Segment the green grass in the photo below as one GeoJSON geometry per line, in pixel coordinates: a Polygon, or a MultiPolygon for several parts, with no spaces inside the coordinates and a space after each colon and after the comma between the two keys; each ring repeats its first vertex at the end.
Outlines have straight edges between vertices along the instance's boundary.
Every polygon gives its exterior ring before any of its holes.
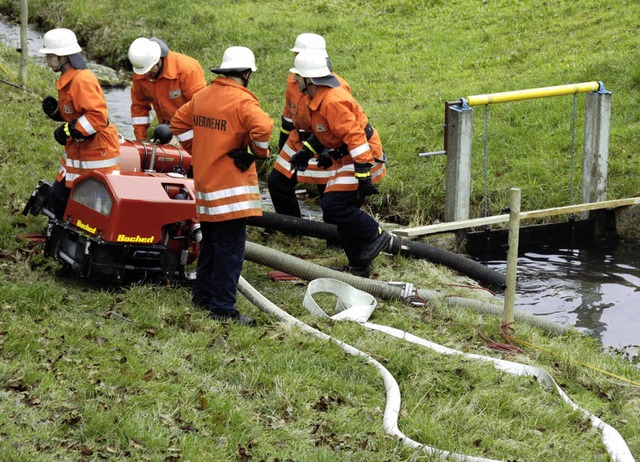
{"type": "MultiPolygon", "coordinates": [[[[290,49],[297,33],[311,31],[325,35],[335,70],[349,81],[354,93],[381,134],[384,147],[390,155],[389,176],[382,184],[382,194],[372,200],[383,217],[403,224],[428,223],[443,217],[444,189],[444,157],[418,158],[417,153],[443,149],[444,102],[472,95],[600,80],[613,93],[608,196],[612,200],[640,193],[637,176],[628,174],[639,169],[640,160],[634,148],[639,116],[637,108],[640,73],[633,64],[639,57],[633,38],[637,32],[635,20],[640,10],[637,2],[496,1],[410,2],[396,0],[295,2],[282,1],[142,2],[108,0],[101,2],[67,1],[31,0],[30,19],[44,30],[65,25],[75,30],[88,56],[104,64],[127,69],[126,51],[134,37],[156,35],[167,39],[171,48],[195,56],[206,69],[219,64],[223,50],[230,45],[244,44],[255,51],[259,69],[250,86],[276,121],[282,111],[284,80],[293,60],[290,49]]],[[[498,213],[508,205],[508,190],[514,186],[523,189],[523,211],[570,204],[571,96],[491,106],[490,114],[489,179],[490,213],[498,213]]],[[[483,148],[484,111],[480,106],[475,111],[472,211],[477,209],[484,195],[483,148]]],[[[574,189],[579,193],[581,180],[584,96],[578,98],[574,189]]],[[[0,10],[18,18],[18,2],[0,0],[0,10]]]]}
{"type": "MultiPolygon", "coordinates": [[[[0,83],[0,415],[0,461],[108,460],[199,461],[343,461],[437,460],[408,448],[383,432],[384,386],[373,368],[330,343],[315,340],[261,312],[239,295],[239,308],[259,321],[255,328],[215,323],[190,305],[190,290],[181,286],[141,284],[107,288],[76,279],[42,256],[41,246],[20,239],[19,235],[44,231],[43,217],[23,217],[20,212],[38,178],[52,179],[61,152],[51,137],[56,125],[41,114],[39,98],[0,83]]],[[[293,41],[299,32],[314,31],[325,35],[334,66],[348,81],[379,132],[393,160],[371,212],[398,224],[425,224],[443,215],[444,158],[417,159],[417,152],[442,149],[443,102],[474,94],[600,80],[613,92],[609,199],[638,193],[638,99],[637,2],[437,2],[375,1],[257,2],[249,1],[139,2],[108,0],[98,2],[31,0],[30,16],[44,28],[64,25],[75,30],[91,59],[117,67],[125,64],[127,46],[136,36],[155,34],[168,40],[171,48],[196,56],[205,68],[218,64],[225,47],[241,43],[255,50],[259,68],[250,85],[274,119],[279,118],[293,41]]],[[[412,439],[444,450],[501,460],[608,461],[600,435],[555,394],[540,387],[533,379],[512,377],[483,364],[440,355],[352,324],[314,319],[302,307],[305,285],[268,281],[268,269],[247,261],[242,274],[251,284],[286,311],[372,355],[393,373],[403,394],[400,429],[412,439]]],[[[523,188],[523,210],[567,204],[569,192],[571,96],[490,107],[490,202],[493,214],[506,206],[510,187],[523,188]]],[[[546,368],[573,400],[619,430],[636,458],[640,457],[640,389],[583,365],[588,364],[640,383],[638,366],[603,352],[595,340],[572,333],[554,338],[526,325],[516,325],[516,336],[534,345],[512,359],[546,368]]],[[[450,347],[495,356],[477,332],[499,340],[498,319],[433,302],[425,309],[381,299],[371,322],[393,326],[450,347]]],[[[422,261],[381,256],[374,263],[380,280],[405,280],[446,294],[489,300],[490,295],[450,270],[422,261]]],[[[310,238],[290,238],[249,229],[251,240],[327,265],[344,264],[344,256],[310,238]]],[[[473,209],[482,213],[483,109],[478,108],[475,115],[473,209]]],[[[54,93],[55,74],[33,65],[29,69],[29,89],[40,95],[54,93]]],[[[18,54],[0,47],[0,79],[17,82],[18,54]]],[[[580,167],[584,100],[578,97],[576,165],[580,167]]],[[[0,10],[17,17],[17,2],[0,0],[0,10]]]]}

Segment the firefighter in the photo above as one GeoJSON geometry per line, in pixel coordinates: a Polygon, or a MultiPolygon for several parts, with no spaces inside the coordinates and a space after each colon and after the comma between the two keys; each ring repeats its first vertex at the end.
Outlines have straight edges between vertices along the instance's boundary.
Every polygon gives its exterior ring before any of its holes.
{"type": "MultiPolygon", "coordinates": [[[[301,93],[295,80],[295,74],[289,73],[285,94],[285,103],[281,120],[281,129],[278,146],[280,151],[268,178],[268,188],[275,212],[280,214],[298,217],[302,217],[295,191],[297,183],[304,183],[315,184],[321,199],[328,180],[331,174],[329,170],[318,168],[315,158],[311,159],[306,170],[296,172],[291,169],[290,160],[291,156],[301,149],[302,145],[312,133],[307,109],[308,95],[301,93]]],[[[315,50],[327,56],[325,39],[320,35],[312,33],[303,33],[297,36],[294,47],[289,50],[298,53],[307,50],[315,50]]],[[[340,79],[341,85],[349,91],[349,86],[344,80],[340,79]]]]}
{"type": "Polygon", "coordinates": [[[366,114],[348,90],[342,86],[339,79],[330,71],[326,54],[315,50],[300,52],[295,58],[294,67],[289,71],[294,73],[299,90],[309,96],[308,108],[312,135],[301,149],[292,156],[290,162],[293,170],[300,172],[306,169],[311,158],[317,156],[318,165],[329,168],[331,175],[321,202],[324,222],[337,225],[341,245],[348,259],[348,264],[343,270],[364,277],[369,277],[371,261],[382,251],[388,249],[392,238],[371,216],[361,209],[367,196],[379,193],[374,183],[378,183],[386,174],[385,162],[386,158],[378,133],[369,123],[366,114]]]}
{"type": "MultiPolygon", "coordinates": [[[[134,75],[131,90],[131,114],[135,139],[144,142],[148,137],[148,130],[151,123],[150,110],[154,109],[159,123],[168,124],[178,108],[192,99],[193,95],[206,86],[203,69],[198,61],[186,55],[171,51],[165,42],[155,37],[149,39],[141,37],[132,42],[128,51],[128,58],[132,65],[134,75]]],[[[172,144],[178,146],[177,142],[173,140],[172,144]]]]}
{"type": "Polygon", "coordinates": [[[119,173],[120,163],[120,147],[116,127],[109,122],[107,104],[102,90],[95,76],[87,67],[74,32],[68,29],[59,28],[48,31],[43,38],[43,45],[39,52],[44,54],[47,65],[55,72],[59,72],[60,76],[56,83],[58,98],[47,96],[42,100],[42,108],[46,115],[54,121],[63,122],[54,132],[54,137],[57,142],[65,147],[56,179],[49,193],[47,208],[60,220],[63,216],[71,186],[78,177],[87,171],[96,170],[106,173],[119,173]]]}
{"type": "Polygon", "coordinates": [[[219,75],[213,82],[177,111],[171,121],[171,129],[186,150],[192,154],[197,213],[202,233],[192,300],[195,305],[207,309],[213,319],[234,321],[245,324],[253,324],[251,317],[240,314],[235,305],[237,286],[244,260],[247,218],[262,215],[261,198],[255,164],[256,158],[266,158],[270,155],[269,144],[274,122],[261,108],[257,98],[247,87],[251,76],[256,69],[254,53],[246,47],[232,46],[224,52],[221,66],[210,70],[219,75]]]}

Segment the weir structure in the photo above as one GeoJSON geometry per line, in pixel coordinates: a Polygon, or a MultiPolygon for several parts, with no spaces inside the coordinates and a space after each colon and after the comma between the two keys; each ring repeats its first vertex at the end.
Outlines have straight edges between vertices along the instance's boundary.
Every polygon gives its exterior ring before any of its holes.
{"type": "Polygon", "coordinates": [[[582,176],[582,203],[600,202],[606,200],[607,171],[611,108],[611,93],[605,89],[602,82],[593,81],[581,83],[471,96],[455,101],[448,101],[445,106],[445,150],[432,154],[446,154],[445,205],[444,218],[445,222],[454,222],[468,220],[470,207],[473,118],[473,107],[494,104],[557,96],[586,93],[586,108],[584,134],[584,150],[582,176]]]}

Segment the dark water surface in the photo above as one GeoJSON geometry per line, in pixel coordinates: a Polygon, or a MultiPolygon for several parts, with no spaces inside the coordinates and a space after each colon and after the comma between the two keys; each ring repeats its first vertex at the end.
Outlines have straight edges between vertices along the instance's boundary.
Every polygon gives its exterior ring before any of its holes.
{"type": "MultiPolygon", "coordinates": [[[[515,303],[516,308],[548,319],[564,325],[571,325],[586,331],[606,346],[621,348],[640,344],[640,243],[595,242],[580,248],[564,248],[528,251],[519,256],[517,266],[517,285],[515,303]]],[[[506,274],[506,262],[502,260],[485,261],[488,266],[506,274]]]]}

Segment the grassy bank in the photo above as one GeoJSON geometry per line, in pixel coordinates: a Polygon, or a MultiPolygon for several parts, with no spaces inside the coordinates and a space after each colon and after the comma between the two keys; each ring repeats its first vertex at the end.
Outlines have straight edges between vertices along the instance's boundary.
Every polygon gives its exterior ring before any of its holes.
{"type": "MultiPolygon", "coordinates": [[[[41,114],[38,97],[3,85],[0,94],[0,377],[0,461],[98,460],[211,461],[343,461],[437,460],[404,446],[381,429],[385,390],[375,370],[360,359],[345,355],[336,345],[316,340],[277,322],[239,296],[239,308],[259,320],[255,328],[215,323],[191,306],[188,288],[170,285],[97,286],[76,279],[42,256],[41,247],[19,236],[44,231],[44,218],[19,214],[37,179],[53,177],[60,151],[51,134],[56,125],[41,114]]],[[[414,153],[441,148],[442,101],[470,94],[600,79],[614,92],[611,181],[618,198],[637,192],[637,179],[628,174],[639,166],[634,143],[638,73],[627,64],[634,62],[633,21],[639,7],[634,4],[492,2],[479,6],[474,2],[313,2],[174,2],[105,2],[30,2],[32,17],[76,29],[91,56],[111,65],[121,64],[129,42],[139,34],[168,37],[173,48],[197,56],[204,65],[217,64],[226,45],[247,44],[257,53],[259,70],[251,85],[275,119],[280,113],[284,77],[292,59],[288,49],[299,31],[314,30],[326,35],[336,68],[347,77],[395,157],[375,208],[381,215],[421,223],[439,215],[442,207],[443,159],[416,160],[414,153]]],[[[242,274],[250,283],[287,311],[372,355],[394,374],[403,395],[399,426],[408,437],[441,449],[499,460],[608,461],[599,433],[557,396],[533,381],[496,372],[491,366],[440,355],[345,322],[331,322],[311,317],[301,305],[306,285],[270,282],[265,268],[248,262],[242,274]]],[[[556,338],[519,323],[515,335],[531,345],[509,359],[543,367],[551,373],[571,399],[620,431],[637,459],[640,455],[640,389],[599,369],[640,383],[640,371],[626,361],[603,353],[594,340],[573,333],[556,338]]],[[[554,204],[553,195],[567,195],[554,181],[566,162],[570,104],[548,101],[502,109],[504,120],[492,129],[492,170],[504,169],[492,179],[493,207],[502,207],[500,190],[520,183],[532,209],[554,204]],[[525,114],[533,125],[550,118],[522,142],[509,137],[514,126],[526,134],[525,114]],[[541,152],[554,157],[546,162],[538,161],[541,152]]],[[[432,301],[426,308],[380,300],[372,321],[402,329],[452,348],[500,357],[480,335],[499,340],[498,320],[432,301]]],[[[420,261],[382,256],[374,264],[380,280],[404,280],[445,294],[491,301],[491,295],[446,268],[420,261]]],[[[291,238],[250,230],[250,240],[327,265],[343,264],[343,255],[310,238],[291,238]]],[[[31,65],[29,88],[40,95],[54,93],[55,74],[31,65]]],[[[17,81],[18,56],[14,51],[0,48],[0,69],[3,79],[17,81]]],[[[5,12],[15,5],[0,0],[5,12]]]]}
{"type": "MultiPolygon", "coordinates": [[[[443,149],[444,102],[471,95],[601,80],[613,95],[608,199],[623,198],[640,192],[637,174],[640,164],[635,138],[639,127],[638,94],[640,75],[636,42],[640,5],[633,1],[544,1],[519,2],[503,1],[477,2],[472,0],[407,2],[402,0],[292,2],[288,1],[144,2],[106,0],[102,2],[30,0],[30,18],[44,29],[65,25],[75,30],[89,55],[102,64],[127,68],[126,51],[132,40],[141,35],[164,37],[172,48],[196,57],[205,69],[218,64],[225,47],[242,43],[255,51],[259,68],[250,85],[276,121],[282,110],[284,81],[293,59],[289,50],[298,32],[315,31],[325,36],[335,69],[349,81],[356,96],[379,131],[390,158],[389,177],[383,184],[383,194],[373,199],[381,216],[405,224],[428,223],[443,216],[444,158],[416,158],[417,153],[443,149]]],[[[508,189],[519,186],[523,192],[523,211],[569,204],[570,198],[572,96],[490,106],[488,193],[491,213],[498,213],[508,205],[508,189]]],[[[484,109],[476,108],[472,210],[481,215],[484,190],[483,169],[484,109]]],[[[580,191],[584,97],[579,97],[577,106],[574,191],[580,191]]],[[[0,10],[17,17],[18,1],[0,0],[0,10]]]]}

